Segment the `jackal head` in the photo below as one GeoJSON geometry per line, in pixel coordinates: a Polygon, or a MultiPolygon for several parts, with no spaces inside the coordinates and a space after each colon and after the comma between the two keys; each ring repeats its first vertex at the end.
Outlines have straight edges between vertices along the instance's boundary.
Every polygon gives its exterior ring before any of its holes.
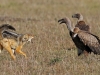
{"type": "Polygon", "coordinates": [[[31,40],[35,37],[31,36],[33,35],[25,34],[22,39],[23,42],[33,42],[31,40]]]}

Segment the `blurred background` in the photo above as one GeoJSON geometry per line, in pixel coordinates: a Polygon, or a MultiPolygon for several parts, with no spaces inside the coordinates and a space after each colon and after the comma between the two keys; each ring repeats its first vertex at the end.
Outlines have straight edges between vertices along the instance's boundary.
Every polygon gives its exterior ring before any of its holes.
{"type": "Polygon", "coordinates": [[[23,47],[22,51],[23,51],[27,54],[28,58],[29,59],[25,59],[22,55],[18,54],[16,54],[16,61],[13,61],[10,55],[7,51],[8,50],[3,50],[1,54],[0,55],[0,75],[99,75],[100,73],[100,56],[98,55],[91,54],[86,57],[87,56],[81,55],[79,58],[77,55],[77,50],[69,35],[68,29],[67,28],[65,24],[60,25],[58,22],[58,20],[65,17],[69,17],[71,21],[73,26],[77,23],[77,19],[73,19],[72,16],[72,15],[76,13],[80,13],[83,15],[85,23],[91,26],[91,32],[96,35],[100,37],[100,0],[0,0],[0,25],[5,24],[5,23],[10,24],[16,28],[17,33],[24,34],[28,33],[34,36],[33,43],[28,43],[23,47]]]}

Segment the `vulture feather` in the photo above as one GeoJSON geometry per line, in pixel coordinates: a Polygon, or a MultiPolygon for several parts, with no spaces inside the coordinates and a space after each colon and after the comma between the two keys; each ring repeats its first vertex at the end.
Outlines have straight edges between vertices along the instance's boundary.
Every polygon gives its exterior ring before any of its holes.
{"type": "Polygon", "coordinates": [[[73,37],[76,38],[76,37],[80,39],[81,42],[91,50],[91,52],[93,52],[95,54],[100,54],[100,41],[99,37],[87,31],[80,30],[78,27],[74,28],[73,33],[74,31],[74,33],[73,37]]]}
{"type": "MultiPolygon", "coordinates": [[[[86,52],[91,53],[91,49],[87,45],[85,45],[83,41],[80,39],[80,37],[77,37],[77,33],[76,34],[73,32],[73,29],[71,25],[71,22],[70,19],[67,17],[66,18],[62,18],[62,19],[58,20],[59,23],[62,24],[62,23],[65,23],[69,31],[70,36],[71,36],[72,39],[78,50],[78,56],[81,55],[85,50],[86,52]],[[76,36],[75,35],[76,35],[76,36]],[[75,36],[75,37],[74,37],[75,36]]],[[[75,29],[74,29],[75,30],[75,29]]],[[[84,39],[83,39],[84,40],[84,39]]]]}
{"type": "Polygon", "coordinates": [[[74,15],[73,13],[72,18],[77,18],[78,20],[76,25],[74,26],[77,27],[82,30],[89,31],[90,31],[90,26],[85,23],[85,21],[83,21],[83,16],[79,13],[75,14],[74,15]]]}

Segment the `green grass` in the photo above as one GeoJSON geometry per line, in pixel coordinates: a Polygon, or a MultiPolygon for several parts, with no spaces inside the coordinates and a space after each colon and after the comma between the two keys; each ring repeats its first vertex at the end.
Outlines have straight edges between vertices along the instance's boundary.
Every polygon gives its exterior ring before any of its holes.
{"type": "Polygon", "coordinates": [[[68,17],[71,19],[73,25],[75,25],[77,20],[71,18],[72,14],[79,12],[82,13],[83,16],[86,23],[90,25],[92,29],[92,33],[99,36],[100,38],[100,32],[99,34],[100,28],[100,15],[100,9],[99,11],[100,5],[100,1],[98,0],[78,0],[76,1],[70,0],[25,0],[1,0],[0,3],[0,24],[8,23],[15,27],[18,33],[25,34],[23,33],[28,33],[34,35],[33,43],[29,43],[24,46],[22,50],[27,54],[28,58],[29,59],[25,59],[22,55],[18,54],[16,54],[16,61],[13,61],[11,58],[10,54],[5,50],[4,49],[0,55],[0,75],[99,75],[100,73],[100,56],[98,55],[91,54],[87,57],[86,57],[83,55],[82,54],[79,58],[77,55],[77,50],[69,35],[66,25],[63,24],[61,25],[56,21],[62,18],[67,16],[68,17]]]}

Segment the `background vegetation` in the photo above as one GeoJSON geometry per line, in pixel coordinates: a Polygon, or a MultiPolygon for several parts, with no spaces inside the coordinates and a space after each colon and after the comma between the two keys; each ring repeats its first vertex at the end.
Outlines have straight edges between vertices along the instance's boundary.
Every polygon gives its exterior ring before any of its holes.
{"type": "Polygon", "coordinates": [[[100,56],[98,55],[90,54],[90,55],[86,57],[83,55],[82,54],[79,58],[77,55],[77,50],[70,37],[67,30],[66,25],[62,24],[63,25],[59,25],[57,21],[58,20],[66,16],[70,18],[73,26],[75,25],[77,20],[71,18],[72,14],[77,13],[81,13],[84,17],[85,22],[90,25],[92,29],[91,28],[92,33],[100,37],[100,26],[99,28],[100,22],[100,0],[1,0],[0,3],[0,25],[7,23],[10,24],[16,28],[17,32],[23,34],[28,33],[34,35],[33,43],[28,43],[24,46],[22,50],[27,53],[28,59],[26,59],[21,55],[17,54],[16,57],[16,61],[13,61],[10,56],[9,53],[5,50],[4,49],[0,55],[0,75],[100,75],[100,56]]]}

